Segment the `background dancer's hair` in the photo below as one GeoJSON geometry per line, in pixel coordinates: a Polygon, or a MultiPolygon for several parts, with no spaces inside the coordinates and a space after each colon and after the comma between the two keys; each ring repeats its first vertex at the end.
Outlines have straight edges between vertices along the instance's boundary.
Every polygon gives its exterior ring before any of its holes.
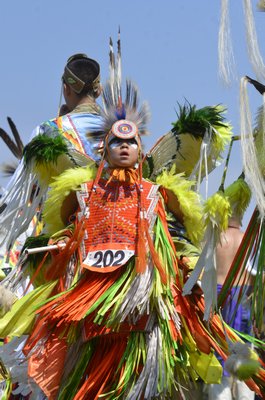
{"type": "Polygon", "coordinates": [[[98,90],[100,87],[100,67],[97,61],[90,58],[84,54],[75,54],[68,59],[64,71],[62,78],[63,82],[71,87],[75,93],[81,97],[88,95],[96,97],[98,96],[98,90]]]}

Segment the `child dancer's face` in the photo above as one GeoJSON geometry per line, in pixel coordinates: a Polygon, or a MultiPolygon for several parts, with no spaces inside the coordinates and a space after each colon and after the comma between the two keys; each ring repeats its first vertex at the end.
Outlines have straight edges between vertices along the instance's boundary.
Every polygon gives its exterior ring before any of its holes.
{"type": "Polygon", "coordinates": [[[127,139],[121,139],[117,137],[109,141],[109,145],[108,158],[108,162],[111,167],[118,167],[129,168],[134,167],[138,160],[138,146],[137,142],[135,138],[127,139]]]}

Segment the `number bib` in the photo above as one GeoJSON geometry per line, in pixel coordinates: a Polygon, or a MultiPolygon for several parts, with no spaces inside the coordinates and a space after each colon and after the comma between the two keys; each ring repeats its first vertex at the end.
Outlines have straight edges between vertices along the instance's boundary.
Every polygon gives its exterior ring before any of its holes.
{"type": "MultiPolygon", "coordinates": [[[[100,179],[96,186],[92,181],[83,184],[81,190],[77,194],[80,210],[78,213],[78,218],[84,218],[84,228],[85,232],[81,248],[82,266],[93,271],[104,272],[112,271],[126,264],[135,253],[138,233],[139,197],[137,186],[136,184],[113,182],[109,182],[105,179],[100,179]]],[[[144,205],[145,217],[148,221],[149,229],[151,233],[156,219],[156,213],[155,211],[159,196],[157,192],[158,186],[143,180],[142,183],[142,200],[144,205]]],[[[141,245],[145,246],[145,242],[141,245]]]]}
{"type": "Polygon", "coordinates": [[[116,243],[116,244],[112,243],[110,247],[105,249],[101,246],[91,247],[88,252],[85,259],[82,264],[84,268],[95,270],[103,268],[104,269],[110,267],[119,267],[127,263],[129,259],[133,256],[135,252],[126,245],[116,243]]]}

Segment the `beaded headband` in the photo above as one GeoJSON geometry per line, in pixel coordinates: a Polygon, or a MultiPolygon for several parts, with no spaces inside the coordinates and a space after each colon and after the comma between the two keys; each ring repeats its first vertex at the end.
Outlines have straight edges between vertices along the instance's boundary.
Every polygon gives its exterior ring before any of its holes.
{"type": "MultiPolygon", "coordinates": [[[[87,57],[87,55],[83,54],[77,54],[72,56],[67,60],[67,64],[64,70],[64,73],[62,77],[63,81],[69,85],[73,89],[75,93],[80,94],[87,83],[82,80],[71,71],[68,66],[69,63],[75,60],[80,60],[85,59],[95,61],[87,57]]],[[[98,76],[89,84],[95,93],[98,89],[100,85],[100,74],[98,74],[98,76]]]]}

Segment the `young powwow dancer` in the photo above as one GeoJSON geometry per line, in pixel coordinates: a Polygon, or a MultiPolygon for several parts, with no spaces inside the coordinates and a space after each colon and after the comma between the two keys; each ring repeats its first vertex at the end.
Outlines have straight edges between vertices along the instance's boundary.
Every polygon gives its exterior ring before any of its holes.
{"type": "MultiPolygon", "coordinates": [[[[105,109],[102,113],[101,136],[103,140],[101,161],[98,166],[87,158],[87,166],[68,170],[53,180],[44,213],[46,233],[52,243],[65,246],[49,260],[46,254],[41,264],[34,258],[31,263],[34,268],[31,281],[37,288],[14,303],[13,307],[0,321],[0,334],[11,341],[1,348],[1,358],[4,365],[2,371],[7,383],[3,390],[3,398],[9,398],[13,382],[19,384],[13,393],[27,395],[34,399],[100,399],[139,399],[172,398],[172,390],[176,387],[179,398],[186,398],[182,386],[200,377],[207,383],[219,382],[222,370],[213,353],[214,349],[225,359],[229,353],[223,327],[218,317],[212,316],[209,326],[203,322],[204,304],[203,297],[198,287],[188,296],[182,296],[183,285],[187,278],[188,266],[178,260],[174,243],[168,229],[166,210],[182,221],[189,236],[195,238],[200,228],[198,195],[190,189],[191,184],[172,170],[159,172],[154,182],[144,179],[142,169],[144,165],[140,135],[146,131],[146,113],[144,109],[138,110],[138,98],[136,88],[128,83],[126,101],[122,102],[120,84],[110,82],[104,91],[105,109]]],[[[264,371],[256,361],[245,376],[249,385],[260,394],[264,379],[264,371]]],[[[34,140],[25,151],[27,161],[35,157],[36,167],[43,175],[43,166],[36,155],[39,150],[34,140]]],[[[22,275],[20,271],[8,281],[10,289],[15,289],[22,275]]],[[[227,327],[226,332],[231,343],[239,338],[227,327]]],[[[192,121],[196,112],[192,109],[192,121]]],[[[64,148],[67,157],[68,148],[64,148]]]]}
{"type": "MultiPolygon", "coordinates": [[[[225,358],[228,351],[222,325],[216,315],[211,319],[210,330],[203,322],[203,297],[196,291],[184,298],[182,294],[183,283],[186,279],[186,268],[178,259],[167,225],[165,208],[169,209],[179,220],[184,218],[181,208],[181,195],[171,182],[180,178],[164,171],[154,184],[142,177],[142,149],[140,135],[145,129],[145,118],[134,118],[133,107],[129,108],[127,103],[127,107],[111,110],[105,119],[104,129],[106,133],[102,145],[102,161],[97,169],[92,162],[87,166],[66,171],[52,183],[44,214],[47,232],[60,231],[52,237],[52,241],[65,241],[66,245],[46,267],[45,279],[53,283],[53,294],[37,312],[37,318],[21,345],[27,359],[24,363],[25,378],[20,372],[20,389],[30,382],[35,398],[39,388],[48,399],[97,399],[103,397],[110,399],[150,399],[172,397],[172,388],[176,387],[181,398],[181,384],[199,376],[207,382],[219,382],[222,370],[213,353],[213,349],[225,358]],[[117,112],[123,118],[117,120],[117,112]]],[[[8,360],[12,345],[12,340],[0,354],[15,373],[16,369],[14,358],[8,360]]],[[[252,376],[259,384],[263,374],[263,370],[257,366],[252,376]]],[[[226,328],[230,340],[237,340],[236,334],[226,328]]],[[[250,379],[248,384],[260,393],[257,385],[250,379]]]]}

